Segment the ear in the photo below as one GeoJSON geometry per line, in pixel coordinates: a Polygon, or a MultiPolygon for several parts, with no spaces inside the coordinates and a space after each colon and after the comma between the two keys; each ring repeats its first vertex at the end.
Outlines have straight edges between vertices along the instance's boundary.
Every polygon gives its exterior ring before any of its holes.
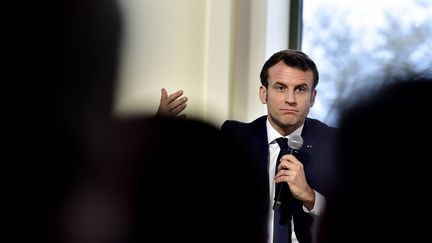
{"type": "Polygon", "coordinates": [[[318,90],[314,89],[311,95],[310,102],[310,107],[314,107],[312,106],[314,105],[317,92],[317,91],[318,90]]]}
{"type": "Polygon", "coordinates": [[[266,104],[267,102],[267,91],[266,86],[265,88],[262,84],[259,89],[259,96],[262,104],[266,104]]]}

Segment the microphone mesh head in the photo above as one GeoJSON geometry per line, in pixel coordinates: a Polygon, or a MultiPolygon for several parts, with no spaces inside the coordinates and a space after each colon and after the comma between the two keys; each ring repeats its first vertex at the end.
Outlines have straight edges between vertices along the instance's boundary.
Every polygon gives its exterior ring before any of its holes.
{"type": "Polygon", "coordinates": [[[293,136],[289,136],[288,142],[288,146],[292,148],[292,149],[299,150],[303,145],[303,140],[301,136],[297,135],[291,135],[293,136]]]}

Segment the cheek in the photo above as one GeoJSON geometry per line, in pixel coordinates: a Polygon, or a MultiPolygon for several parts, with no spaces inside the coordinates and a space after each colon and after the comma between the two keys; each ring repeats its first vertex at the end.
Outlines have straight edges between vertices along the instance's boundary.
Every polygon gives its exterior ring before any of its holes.
{"type": "Polygon", "coordinates": [[[267,101],[270,103],[275,104],[283,102],[283,98],[279,96],[272,94],[274,95],[270,94],[267,97],[267,101]]]}
{"type": "Polygon", "coordinates": [[[313,105],[311,101],[311,98],[309,97],[304,97],[304,98],[300,100],[296,100],[298,101],[298,104],[297,104],[300,108],[300,109],[304,110],[308,110],[313,105]]]}

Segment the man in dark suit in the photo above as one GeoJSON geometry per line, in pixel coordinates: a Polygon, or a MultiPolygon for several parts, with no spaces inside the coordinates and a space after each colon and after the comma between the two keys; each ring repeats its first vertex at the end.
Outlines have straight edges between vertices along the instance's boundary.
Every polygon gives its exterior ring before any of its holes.
{"type": "Polygon", "coordinates": [[[250,123],[227,120],[221,127],[222,133],[242,144],[244,149],[250,154],[250,160],[261,169],[260,179],[262,183],[263,200],[271,207],[277,191],[281,190],[283,198],[292,198],[282,202],[281,210],[270,210],[268,218],[268,242],[291,242],[292,231],[290,221],[293,220],[295,234],[299,242],[312,242],[312,227],[314,215],[319,215],[324,206],[325,198],[331,187],[333,155],[333,140],[335,136],[335,129],[317,120],[306,117],[314,103],[319,76],[315,63],[303,52],[292,50],[284,50],[276,53],[267,60],[262,69],[260,76],[262,84],[259,89],[259,95],[261,102],[267,106],[268,115],[260,117],[250,123]],[[289,139],[300,134],[303,139],[303,146],[297,151],[293,151],[277,161],[277,156],[280,150],[276,138],[285,137],[289,139]],[[286,190],[278,189],[283,183],[287,184],[286,190]]]}

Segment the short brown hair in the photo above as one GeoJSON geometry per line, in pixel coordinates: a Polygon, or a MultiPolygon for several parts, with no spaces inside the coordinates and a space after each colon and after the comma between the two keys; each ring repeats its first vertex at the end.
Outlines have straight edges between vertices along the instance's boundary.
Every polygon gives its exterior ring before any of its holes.
{"type": "Polygon", "coordinates": [[[306,54],[300,51],[287,49],[288,50],[283,50],[275,53],[267,60],[263,66],[260,74],[261,84],[266,87],[268,86],[268,69],[276,64],[282,60],[287,66],[301,69],[302,71],[306,71],[311,70],[314,76],[313,83],[313,89],[318,85],[319,75],[316,65],[306,54]]]}

